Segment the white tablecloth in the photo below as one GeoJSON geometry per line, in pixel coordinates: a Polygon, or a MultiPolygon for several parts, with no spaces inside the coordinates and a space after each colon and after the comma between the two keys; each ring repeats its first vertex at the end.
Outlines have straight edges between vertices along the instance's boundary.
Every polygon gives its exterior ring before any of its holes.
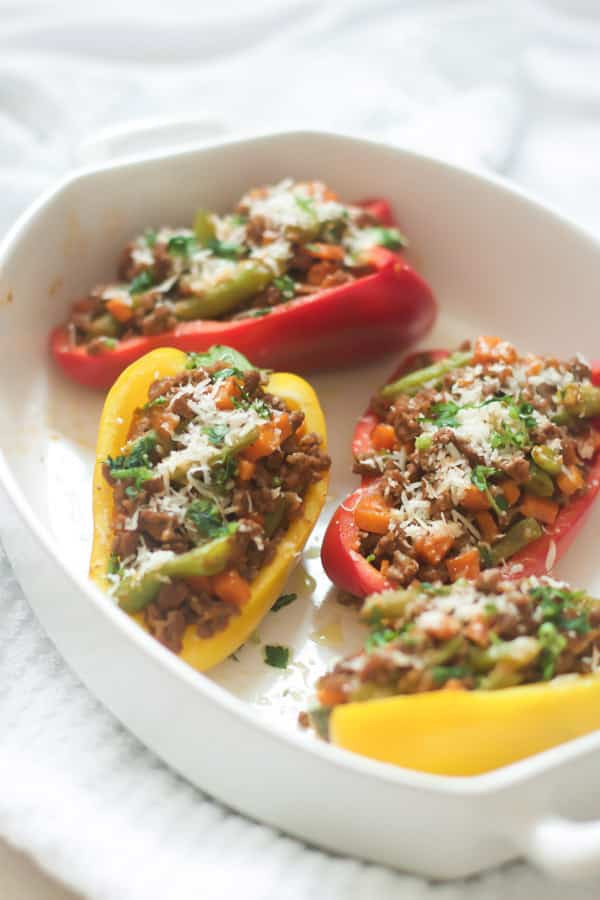
{"type": "MultiPolygon", "coordinates": [[[[230,128],[265,130],[291,126],[327,127],[424,147],[447,157],[481,163],[512,177],[589,228],[600,230],[600,5],[595,2],[497,3],[372,0],[324,4],[317,0],[211,3],[102,3],[94,13],[83,5],[0,2],[0,232],[45,186],[75,163],[78,145],[99,128],[151,116],[207,116],[230,128]]],[[[82,686],[41,631],[4,558],[0,555],[0,834],[90,898],[117,900],[168,900],[229,898],[238,892],[247,900],[319,897],[334,900],[357,898],[510,898],[517,900],[596,898],[596,889],[554,886],[524,864],[511,865],[465,883],[441,885],[321,853],[225,810],[176,776],[123,729],[82,686]]]]}

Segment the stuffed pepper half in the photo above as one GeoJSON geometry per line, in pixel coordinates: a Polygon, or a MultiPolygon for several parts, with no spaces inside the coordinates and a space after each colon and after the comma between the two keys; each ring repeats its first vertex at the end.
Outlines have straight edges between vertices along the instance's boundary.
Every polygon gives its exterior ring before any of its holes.
{"type": "Polygon", "coordinates": [[[156,347],[173,346],[186,351],[204,351],[213,344],[228,344],[249,355],[256,364],[302,370],[347,365],[408,344],[424,334],[435,319],[436,306],[428,286],[399,255],[405,244],[404,236],[393,226],[390,207],[384,199],[356,205],[345,204],[322,182],[295,182],[289,179],[272,186],[252,189],[242,197],[236,208],[224,216],[201,209],[192,227],[162,227],[147,229],[124,248],[117,281],[97,286],[75,303],[68,324],[55,330],[51,338],[52,352],[67,375],[91,387],[107,388],[128,364],[156,347]]]}
{"type": "Polygon", "coordinates": [[[355,470],[363,476],[363,485],[337,511],[324,539],[323,566],[335,584],[361,597],[389,586],[406,586],[414,579],[446,583],[462,578],[476,578],[481,570],[509,562],[512,575],[542,574],[551,569],[573,539],[600,486],[600,435],[593,418],[600,415],[600,389],[593,384],[590,368],[579,357],[566,363],[554,358],[518,354],[512,345],[494,338],[481,338],[453,354],[421,354],[413,359],[414,368],[385,386],[373,399],[370,412],[360,421],[354,440],[355,470]]]}
{"type": "Polygon", "coordinates": [[[471,583],[461,579],[450,585],[420,583],[370,596],[363,605],[362,616],[370,628],[363,650],[339,663],[317,683],[320,706],[308,714],[316,728],[334,743],[360,754],[413,769],[448,775],[472,775],[502,766],[600,727],[600,601],[547,577],[524,579],[518,582],[503,579],[499,570],[488,570],[471,583]]]}
{"type": "Polygon", "coordinates": [[[306,382],[294,375],[277,373],[268,377],[234,350],[215,346],[205,354],[188,354],[172,349],[159,349],[138,360],[118,379],[107,397],[101,420],[94,480],[94,538],[90,576],[115,597],[121,607],[147,628],[152,635],[201,671],[219,662],[241,645],[276,599],[318,517],[326,495],[330,461],[326,453],[325,422],[315,393],[306,382]]]}

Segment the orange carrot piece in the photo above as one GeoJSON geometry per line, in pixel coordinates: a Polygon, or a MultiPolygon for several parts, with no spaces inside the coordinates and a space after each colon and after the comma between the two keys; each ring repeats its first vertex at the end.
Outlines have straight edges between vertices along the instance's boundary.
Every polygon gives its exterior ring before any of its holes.
{"type": "Polygon", "coordinates": [[[446,566],[452,582],[462,578],[473,580],[480,574],[480,556],[477,548],[472,548],[467,550],[455,557],[446,560],[446,566]]]}
{"type": "Polygon", "coordinates": [[[532,517],[544,523],[549,525],[553,524],[558,514],[559,508],[558,503],[548,498],[534,496],[530,494],[526,494],[523,499],[519,508],[523,515],[527,517],[532,517]]]}
{"type": "Polygon", "coordinates": [[[260,429],[257,439],[243,451],[243,457],[250,461],[255,461],[274,452],[291,434],[291,427],[289,415],[284,412],[271,421],[264,424],[260,429]]]}
{"type": "Polygon", "coordinates": [[[475,518],[484,540],[490,544],[497,537],[499,530],[495,520],[491,513],[488,510],[476,513],[475,518]]]}
{"type": "Polygon", "coordinates": [[[111,315],[120,323],[124,323],[130,320],[133,316],[133,312],[132,305],[124,300],[116,298],[106,301],[106,308],[111,315]]]}
{"type": "Polygon", "coordinates": [[[387,575],[387,573],[390,567],[390,563],[389,560],[382,560],[382,561],[380,565],[380,572],[383,576],[387,575]]]}
{"type": "Polygon", "coordinates": [[[215,403],[216,407],[221,410],[230,410],[234,408],[234,400],[241,396],[241,388],[238,381],[234,378],[227,378],[222,381],[218,391],[215,403]]]}
{"type": "Polygon", "coordinates": [[[581,469],[574,465],[566,467],[556,478],[556,483],[562,493],[568,496],[570,496],[578,491],[582,490],[585,485],[585,480],[581,469]]]}
{"type": "Polygon", "coordinates": [[[249,460],[240,457],[238,464],[238,477],[243,481],[249,481],[254,475],[256,468],[256,464],[249,460]]]}
{"type": "Polygon", "coordinates": [[[498,336],[480,336],[475,340],[473,362],[476,364],[485,364],[489,363],[500,362],[509,364],[515,361],[517,357],[516,349],[508,341],[502,341],[498,336]]]}
{"type": "Polygon", "coordinates": [[[390,424],[381,423],[376,425],[371,434],[371,440],[375,449],[385,449],[392,450],[397,442],[395,430],[390,424]]]}
{"type": "Polygon", "coordinates": [[[240,607],[246,604],[250,598],[250,585],[235,569],[231,569],[212,577],[212,588],[215,594],[224,602],[240,607]]]}
{"type": "Polygon", "coordinates": [[[343,261],[345,256],[345,251],[343,247],[335,244],[319,243],[311,243],[306,245],[307,252],[312,256],[318,259],[332,261],[343,261]]]}
{"type": "Polygon", "coordinates": [[[317,687],[317,700],[320,705],[326,707],[332,707],[342,703],[346,702],[346,696],[341,688],[330,686],[317,687]]]}
{"type": "Polygon", "coordinates": [[[414,545],[417,555],[422,559],[432,565],[437,565],[446,555],[454,542],[454,538],[449,533],[441,530],[420,536],[415,540],[414,545]]]}
{"type": "Polygon", "coordinates": [[[516,482],[510,479],[506,479],[497,484],[501,491],[509,506],[514,506],[517,502],[520,496],[520,490],[516,482]]]}
{"type": "Polygon", "coordinates": [[[470,485],[463,495],[460,501],[461,506],[470,511],[475,512],[487,510],[490,506],[489,500],[486,494],[478,489],[475,485],[470,485]]]}
{"type": "Polygon", "coordinates": [[[357,527],[361,530],[377,534],[384,534],[388,531],[390,520],[390,511],[381,495],[373,494],[367,494],[360,499],[355,509],[354,516],[357,527]]]}

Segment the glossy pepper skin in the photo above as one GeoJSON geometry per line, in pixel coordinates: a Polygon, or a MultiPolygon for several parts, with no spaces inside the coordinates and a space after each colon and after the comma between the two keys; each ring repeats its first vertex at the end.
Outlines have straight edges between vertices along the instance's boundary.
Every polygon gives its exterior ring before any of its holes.
{"type": "Polygon", "coordinates": [[[339,705],[332,710],[329,726],[329,736],[332,743],[367,757],[411,769],[440,775],[459,776],[477,775],[509,764],[600,728],[600,678],[596,675],[573,675],[551,681],[489,691],[442,690],[339,705]]]}
{"type": "MultiPolygon", "coordinates": [[[[374,488],[377,480],[376,476],[362,478],[361,487],[344,500],[334,514],[325,534],[322,547],[322,563],[328,576],[336,586],[360,598],[392,587],[390,582],[358,552],[359,531],[354,519],[354,511],[362,496],[374,488]]],[[[553,525],[547,528],[541,537],[510,557],[507,575],[511,575],[510,566],[519,564],[516,578],[545,574],[568,550],[582,526],[600,489],[600,451],[592,463],[588,472],[586,493],[577,497],[560,511],[553,525]],[[547,566],[547,560],[552,560],[551,566],[547,566]]],[[[354,433],[352,448],[354,454],[366,453],[372,450],[371,433],[380,420],[374,413],[367,411],[358,422],[354,433]]],[[[394,381],[404,373],[411,370],[416,354],[411,354],[392,374],[388,383],[394,381]]],[[[448,356],[448,350],[434,350],[428,354],[436,362],[448,356]]],[[[600,363],[592,367],[592,382],[600,386],[600,363]]]]}
{"type": "MultiPolygon", "coordinates": [[[[84,345],[72,345],[66,325],[57,328],[51,333],[50,344],[53,357],[68,377],[91,388],[107,389],[124,369],[138,358],[156,348],[170,346],[185,351],[201,352],[216,344],[230,345],[250,358],[256,366],[299,371],[323,370],[348,367],[409,345],[422,337],[431,327],[437,314],[437,305],[428,285],[401,256],[382,247],[375,247],[371,252],[372,273],[349,283],[298,298],[275,307],[268,315],[228,321],[208,320],[182,321],[171,331],[153,336],[138,336],[118,342],[115,347],[93,355],[88,354],[84,345]]],[[[383,198],[360,203],[385,226],[393,223],[390,205],[383,198]]]]}
{"type": "MultiPolygon", "coordinates": [[[[102,474],[102,466],[107,457],[118,455],[126,442],[134,411],[146,402],[150,385],[157,379],[177,375],[186,368],[187,354],[175,349],[164,348],[156,350],[136,361],[118,379],[107,396],[101,417],[93,482],[94,537],[89,572],[91,578],[102,588],[108,589],[107,572],[113,537],[113,490],[102,474]]],[[[250,599],[225,630],[208,639],[200,638],[192,625],[185,632],[180,657],[198,670],[204,671],[219,663],[238,648],[250,635],[281,593],[283,586],[315,524],[325,500],[329,480],[327,476],[310,486],[305,496],[302,515],[292,523],[279,542],[273,560],[261,570],[251,585],[250,599]]],[[[304,411],[307,429],[318,434],[326,448],[326,424],[316,394],[307,382],[293,374],[275,373],[270,376],[267,390],[286,401],[289,407],[304,411]]],[[[131,615],[146,629],[142,613],[131,615]]]]}

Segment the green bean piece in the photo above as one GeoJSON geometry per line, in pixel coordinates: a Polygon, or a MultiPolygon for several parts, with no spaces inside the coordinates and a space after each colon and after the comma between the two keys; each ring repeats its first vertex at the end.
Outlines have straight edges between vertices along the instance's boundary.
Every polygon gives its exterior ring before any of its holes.
{"type": "Polygon", "coordinates": [[[588,383],[583,384],[573,383],[566,386],[559,394],[559,398],[565,408],[567,413],[578,418],[588,418],[600,415],[600,388],[588,383]]]}
{"type": "Polygon", "coordinates": [[[120,607],[130,613],[139,612],[154,600],[166,578],[171,577],[210,576],[222,572],[225,568],[233,550],[232,535],[225,535],[171,559],[159,566],[146,572],[141,578],[132,576],[123,580],[116,591],[120,607]]]}
{"type": "Polygon", "coordinates": [[[554,483],[550,475],[534,463],[531,463],[529,475],[528,479],[523,486],[526,491],[540,497],[551,497],[554,492],[554,483]]]}
{"type": "Polygon", "coordinates": [[[258,261],[252,260],[244,260],[237,265],[230,278],[208,287],[201,294],[180,300],[175,303],[175,314],[177,318],[182,320],[213,319],[232,311],[244,301],[249,299],[261,291],[272,281],[274,274],[270,268],[258,261]]]}
{"type": "Polygon", "coordinates": [[[505,663],[498,663],[487,675],[480,679],[478,686],[478,690],[496,690],[515,686],[523,682],[525,676],[523,670],[515,669],[512,665],[505,663]]]}
{"type": "Polygon", "coordinates": [[[533,447],[531,454],[532,458],[537,466],[542,470],[550,475],[558,475],[562,470],[563,462],[561,456],[547,445],[539,445],[533,447]]]}
{"type": "Polygon", "coordinates": [[[199,244],[204,245],[210,240],[216,238],[216,232],[214,223],[210,212],[201,208],[197,213],[194,222],[194,234],[199,244]]]}
{"type": "Polygon", "coordinates": [[[118,337],[120,328],[118,321],[109,313],[105,313],[92,320],[89,326],[89,331],[90,335],[101,337],[103,336],[110,337],[118,337]]]}
{"type": "Polygon", "coordinates": [[[425,654],[424,661],[428,667],[432,667],[442,665],[451,659],[461,651],[464,645],[464,639],[460,634],[447,641],[437,649],[430,651],[425,654]]]}
{"type": "Polygon", "coordinates": [[[475,670],[479,672],[487,672],[500,663],[517,668],[523,668],[535,660],[541,651],[541,644],[536,638],[528,636],[521,636],[514,639],[493,644],[484,649],[472,649],[469,655],[469,661],[475,670]]]}
{"type": "Polygon", "coordinates": [[[391,619],[402,616],[408,603],[418,597],[418,591],[413,588],[408,589],[388,590],[382,592],[371,596],[366,599],[361,609],[360,614],[361,618],[366,621],[377,621],[381,619],[391,619]]]}
{"type": "Polygon", "coordinates": [[[535,519],[529,517],[521,520],[511,527],[504,537],[495,543],[489,550],[489,554],[490,565],[495,566],[508,559],[529,544],[541,537],[543,533],[541,526],[535,519]]]}
{"type": "Polygon", "coordinates": [[[394,382],[384,386],[380,391],[380,396],[392,399],[400,394],[415,394],[428,382],[438,380],[448,372],[472,363],[473,353],[469,351],[463,352],[459,351],[429,366],[407,374],[394,382]]]}

